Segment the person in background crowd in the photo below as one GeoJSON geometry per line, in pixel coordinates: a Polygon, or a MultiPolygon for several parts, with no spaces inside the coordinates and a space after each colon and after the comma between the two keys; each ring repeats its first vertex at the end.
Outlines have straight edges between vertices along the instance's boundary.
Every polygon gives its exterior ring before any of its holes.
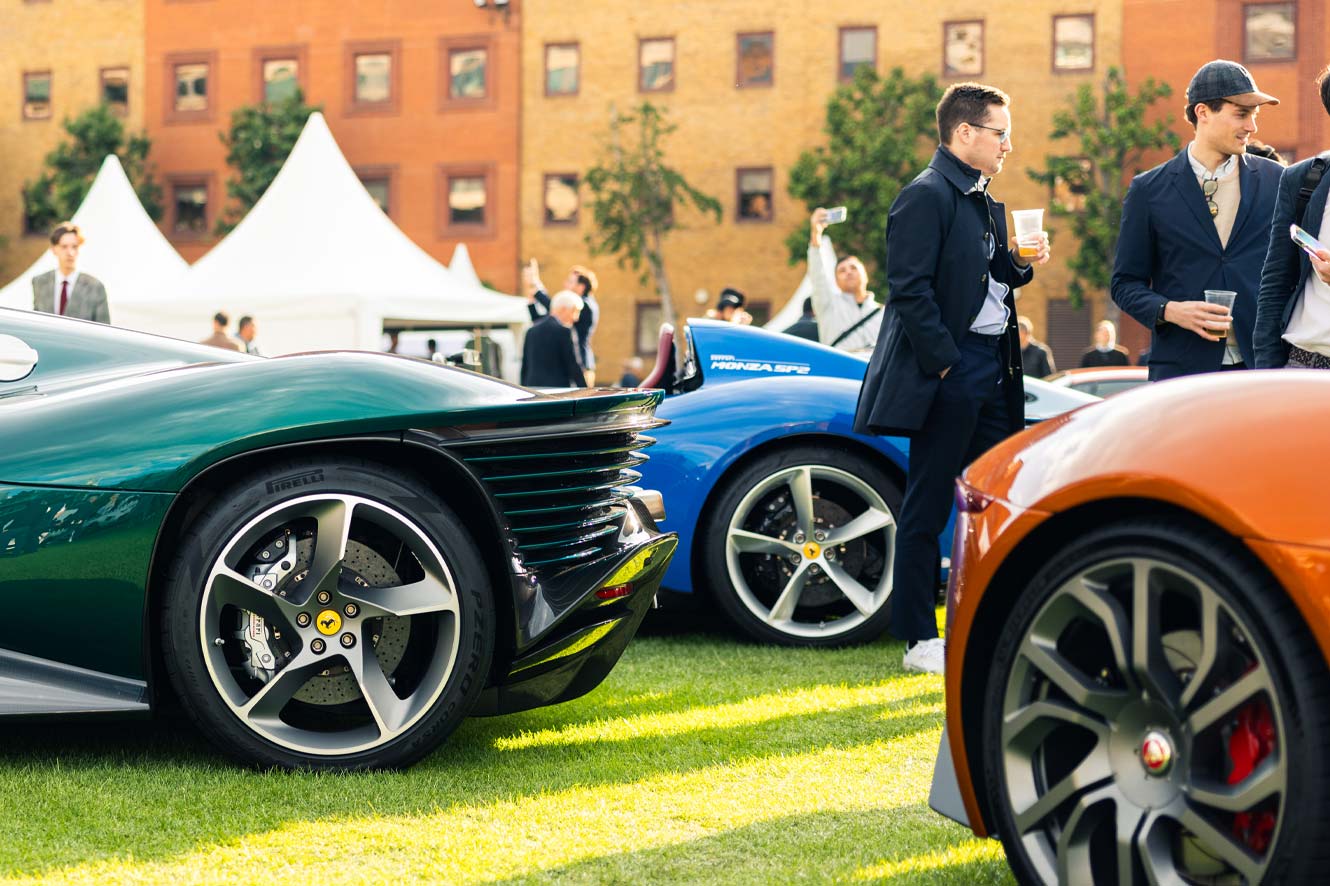
{"type": "Polygon", "coordinates": [[[549,313],[530,327],[525,336],[520,381],[523,386],[563,388],[587,386],[586,377],[577,359],[577,347],[574,329],[579,316],[584,309],[582,295],[563,289],[550,300],[549,313]]]}
{"type": "Polygon", "coordinates": [[[57,269],[35,276],[32,280],[34,310],[108,324],[110,320],[107,295],[104,285],[95,277],[78,269],[78,256],[85,239],[78,225],[71,222],[61,222],[50,232],[51,251],[57,260],[57,269]]]}
{"type": "Polygon", "coordinates": [[[241,350],[248,354],[255,355],[262,355],[254,341],[257,333],[256,323],[253,317],[247,315],[241,317],[238,322],[236,338],[239,343],[241,350]]]}
{"type": "Polygon", "coordinates": [[[1129,353],[1126,348],[1116,344],[1116,328],[1111,321],[1105,320],[1097,324],[1094,334],[1092,347],[1084,352],[1080,364],[1081,368],[1130,365],[1129,353]]]}
{"type": "Polygon", "coordinates": [[[818,320],[818,335],[822,344],[847,350],[871,349],[876,343],[881,325],[882,307],[869,289],[866,268],[857,256],[849,255],[840,258],[832,272],[824,266],[820,239],[827,225],[827,209],[820,207],[813,212],[810,222],[810,242],[807,254],[808,271],[813,287],[813,308],[818,320]]]}
{"type": "MultiPolygon", "coordinates": [[[[1296,224],[1324,244],[1330,236],[1330,173],[1320,155],[1291,165],[1281,175],[1269,251],[1262,271],[1253,341],[1257,368],[1330,368],[1330,252],[1323,250],[1313,257],[1288,238],[1289,224],[1296,224]],[[1311,186],[1313,169],[1322,173],[1305,202],[1299,195],[1304,186],[1311,186]]],[[[1323,108],[1330,115],[1330,65],[1315,78],[1323,108]]]]}
{"type": "Polygon", "coordinates": [[[644,362],[640,356],[632,356],[623,361],[623,371],[617,386],[626,388],[637,387],[641,384],[644,362]]]}
{"type": "Polygon", "coordinates": [[[1252,343],[1262,271],[1270,241],[1281,166],[1246,151],[1263,104],[1278,105],[1278,99],[1259,91],[1249,71],[1237,62],[1216,59],[1198,69],[1186,89],[1185,117],[1195,128],[1195,137],[1174,158],[1134,178],[1125,197],[1110,288],[1112,299],[1122,310],[1152,331],[1149,377],[1154,381],[1200,373],[1256,366],[1252,343]],[[1223,290],[1237,293],[1232,310],[1205,301],[1204,290],[1223,290]]]}
{"type": "Polygon", "coordinates": [[[1027,376],[1043,378],[1056,372],[1054,359],[1047,345],[1033,337],[1033,323],[1028,317],[1018,316],[1018,329],[1023,372],[1027,376]]]}
{"type": "Polygon", "coordinates": [[[945,643],[938,635],[935,604],[940,578],[939,537],[952,511],[956,478],[967,464],[1024,425],[1024,389],[1013,290],[1034,278],[1033,264],[1044,264],[1051,256],[1046,236],[1041,236],[1036,256],[1023,258],[1007,231],[1005,207],[989,196],[989,185],[1013,147],[1009,96],[997,89],[976,82],[950,85],[936,108],[940,145],[926,169],[901,191],[891,208],[886,230],[888,298],[881,330],[860,391],[854,425],[856,433],[910,437],[906,488],[897,528],[890,631],[905,643],[904,668],[942,674],[945,668],[945,643]]]}
{"type": "MultiPolygon", "coordinates": [[[[574,292],[582,298],[583,309],[578,318],[576,329],[579,362],[585,372],[587,386],[594,385],[595,361],[592,339],[599,320],[599,306],[594,294],[598,284],[597,276],[585,266],[575,265],[570,268],[565,281],[565,290],[574,292]]],[[[528,311],[533,324],[551,311],[551,301],[540,278],[538,265],[534,257],[523,269],[522,275],[527,291],[528,311]]]]}
{"type": "Polygon", "coordinates": [[[741,325],[748,325],[752,323],[752,316],[745,311],[746,297],[742,291],[731,287],[726,287],[721,290],[716,307],[707,312],[707,317],[741,325]]]}
{"type": "Polygon", "coordinates": [[[438,349],[437,340],[433,338],[428,338],[427,343],[428,359],[433,360],[436,354],[438,354],[438,349]]]}
{"type": "Polygon", "coordinates": [[[1288,162],[1279,153],[1276,149],[1264,143],[1252,138],[1247,145],[1246,153],[1265,158],[1273,161],[1283,166],[1288,166],[1288,162]]]}
{"type": "Polygon", "coordinates": [[[802,316],[794,323],[782,331],[787,334],[813,341],[819,341],[819,329],[812,298],[807,296],[804,300],[802,307],[802,316]]]}
{"type": "Polygon", "coordinates": [[[396,330],[390,330],[386,333],[387,339],[387,346],[385,349],[385,353],[398,354],[400,332],[396,330]]]}
{"type": "Polygon", "coordinates": [[[229,350],[239,350],[238,346],[227,334],[226,330],[229,324],[229,316],[225,313],[220,311],[213,316],[213,332],[208,338],[204,339],[199,343],[229,350]]]}

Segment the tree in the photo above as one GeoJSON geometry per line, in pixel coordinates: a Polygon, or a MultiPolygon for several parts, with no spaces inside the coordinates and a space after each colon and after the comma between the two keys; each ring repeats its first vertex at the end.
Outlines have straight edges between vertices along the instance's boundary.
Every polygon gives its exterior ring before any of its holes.
{"type": "Polygon", "coordinates": [[[311,114],[322,110],[322,106],[306,106],[302,93],[298,89],[293,95],[282,100],[241,107],[232,113],[230,131],[218,134],[227,151],[226,162],[235,172],[226,185],[228,195],[234,202],[217,221],[216,232],[222,236],[234,228],[267,190],[288,156],[311,114]]]}
{"type": "Polygon", "coordinates": [[[1070,230],[1079,242],[1077,251],[1067,262],[1073,276],[1067,292],[1073,307],[1080,307],[1087,292],[1108,289],[1118,238],[1123,201],[1132,175],[1140,171],[1140,161],[1146,152],[1166,148],[1176,151],[1180,142],[1171,129],[1172,114],[1147,124],[1146,115],[1155,102],[1173,94],[1169,85],[1148,78],[1133,96],[1119,69],[1110,66],[1098,95],[1090,84],[1082,84],[1066,109],[1055,112],[1050,136],[1053,141],[1077,137],[1081,148],[1073,154],[1047,156],[1043,170],[1027,170],[1031,178],[1050,187],[1054,196],[1049,207],[1053,216],[1070,219],[1070,230]],[[1074,201],[1059,197],[1059,192],[1074,196],[1074,201]]]}
{"type": "Polygon", "coordinates": [[[160,219],[163,211],[161,186],[154,179],[152,166],[147,162],[151,142],[144,133],[126,136],[124,125],[105,105],[99,105],[62,124],[70,137],[46,155],[44,172],[35,181],[25,182],[23,190],[24,211],[31,229],[42,231],[72,217],[82,203],[106,156],[116,153],[146,212],[154,220],[160,219]]]}
{"type": "MultiPolygon", "coordinates": [[[[815,207],[847,206],[847,220],[830,232],[841,251],[858,255],[864,262],[871,279],[880,271],[885,258],[884,228],[890,207],[903,187],[926,167],[937,144],[935,109],[943,91],[931,74],[913,80],[898,67],[883,77],[868,65],[857,69],[853,81],[838,88],[827,102],[825,129],[829,144],[802,153],[790,171],[788,188],[790,195],[805,202],[810,213],[815,207]]],[[[809,238],[809,225],[807,219],[786,239],[792,265],[805,261],[809,238]]]]}
{"type": "Polygon", "coordinates": [[[631,265],[644,285],[653,282],[661,301],[663,322],[674,323],[672,295],[663,257],[663,244],[667,235],[678,227],[676,210],[690,206],[720,222],[721,203],[690,185],[680,173],[666,164],[663,142],[678,127],[666,121],[664,112],[647,101],[629,113],[620,113],[611,108],[609,138],[603,161],[586,172],[585,180],[591,196],[594,225],[586,240],[592,254],[617,254],[619,267],[631,265]]]}

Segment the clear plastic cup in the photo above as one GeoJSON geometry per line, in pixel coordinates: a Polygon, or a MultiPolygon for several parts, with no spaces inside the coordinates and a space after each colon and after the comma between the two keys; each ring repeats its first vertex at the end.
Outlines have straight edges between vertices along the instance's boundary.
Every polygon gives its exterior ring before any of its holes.
{"type": "Polygon", "coordinates": [[[1019,256],[1023,258],[1031,258],[1037,255],[1043,231],[1043,219],[1044,209],[1013,210],[1012,215],[1019,256]]]}
{"type": "MultiPolygon", "coordinates": [[[[1205,301],[1210,304],[1216,304],[1225,308],[1228,312],[1231,320],[1232,309],[1236,298],[1237,293],[1233,291],[1217,290],[1204,290],[1205,301]]],[[[1227,334],[1227,329],[1221,330],[1209,330],[1222,341],[1226,340],[1227,334]]]]}

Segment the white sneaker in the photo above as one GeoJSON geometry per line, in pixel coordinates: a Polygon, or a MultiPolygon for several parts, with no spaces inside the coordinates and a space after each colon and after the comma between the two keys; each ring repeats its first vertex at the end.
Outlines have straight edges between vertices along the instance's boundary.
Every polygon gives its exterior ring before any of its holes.
{"type": "Polygon", "coordinates": [[[917,671],[942,675],[945,667],[945,640],[941,638],[933,638],[920,641],[905,653],[903,660],[903,667],[908,671],[917,671]]]}

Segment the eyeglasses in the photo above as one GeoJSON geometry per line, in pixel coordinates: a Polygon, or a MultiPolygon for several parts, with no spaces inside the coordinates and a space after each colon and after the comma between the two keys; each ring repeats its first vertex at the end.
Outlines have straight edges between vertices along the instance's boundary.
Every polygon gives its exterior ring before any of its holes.
{"type": "Polygon", "coordinates": [[[996,133],[1000,144],[1005,144],[1009,141],[1010,135],[1010,129],[999,129],[976,123],[968,123],[973,127],[990,131],[996,133]]]}
{"type": "Polygon", "coordinates": [[[1217,216],[1219,208],[1213,198],[1217,191],[1218,187],[1218,183],[1217,179],[1211,178],[1206,178],[1201,185],[1203,195],[1212,218],[1217,216]]]}

